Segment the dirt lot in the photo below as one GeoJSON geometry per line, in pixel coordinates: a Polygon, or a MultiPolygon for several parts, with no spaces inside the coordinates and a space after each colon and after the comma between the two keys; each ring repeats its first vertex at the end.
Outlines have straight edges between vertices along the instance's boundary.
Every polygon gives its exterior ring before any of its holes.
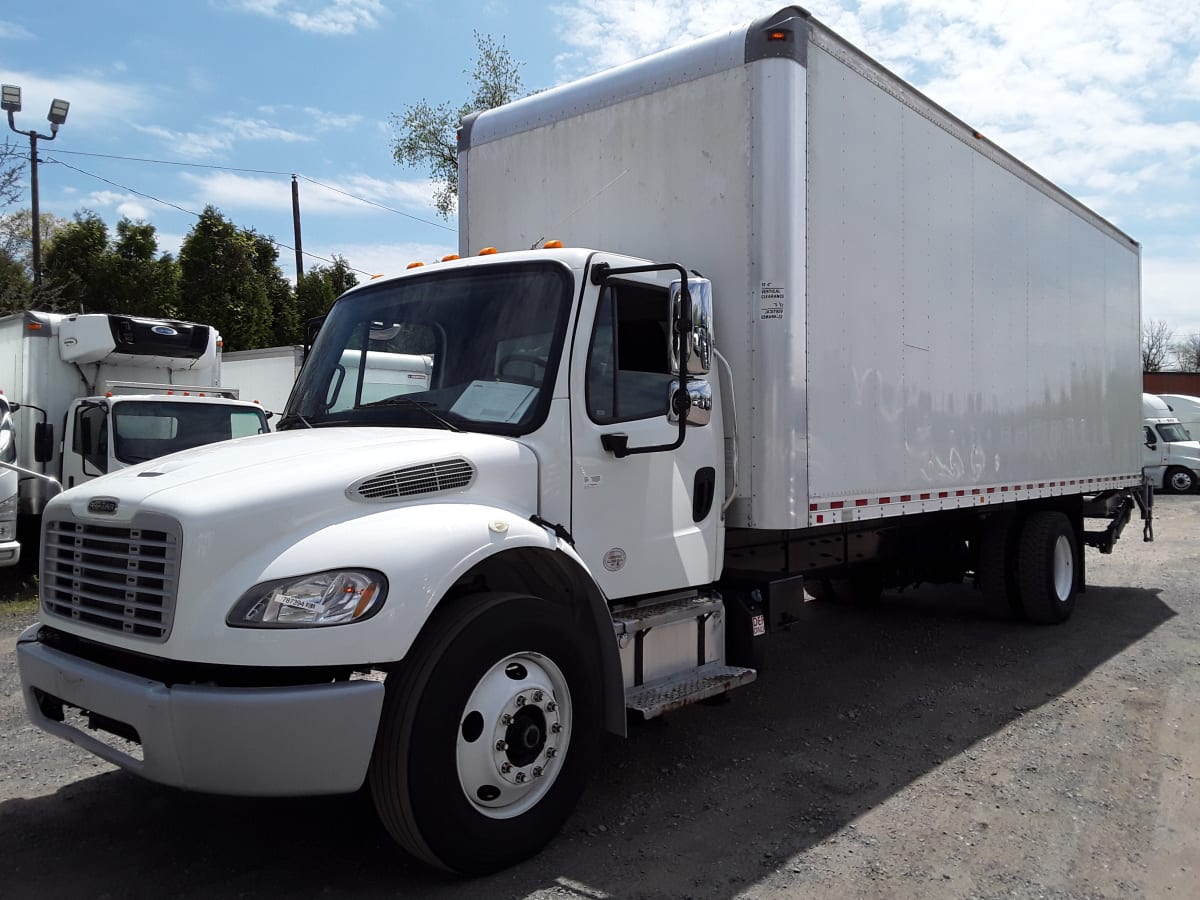
{"type": "Polygon", "coordinates": [[[30,727],[24,717],[12,654],[23,618],[0,609],[0,898],[333,896],[338,897],[963,897],[1197,897],[1200,883],[1200,497],[1159,497],[1156,544],[1141,544],[1136,521],[1110,558],[1088,551],[1090,587],[1069,624],[1051,629],[1017,625],[989,615],[968,585],[895,595],[874,611],[809,605],[793,630],[770,637],[770,669],[723,705],[692,707],[638,729],[629,741],[611,740],[590,788],[560,838],[534,861],[490,879],[463,883],[424,869],[393,850],[361,797],[286,801],[241,800],[188,794],[142,782],[30,727]]]}

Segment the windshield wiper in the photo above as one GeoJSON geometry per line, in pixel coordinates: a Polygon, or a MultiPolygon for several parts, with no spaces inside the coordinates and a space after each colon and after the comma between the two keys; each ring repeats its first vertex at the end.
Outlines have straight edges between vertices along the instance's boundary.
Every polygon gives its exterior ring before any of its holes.
{"type": "Polygon", "coordinates": [[[431,409],[434,404],[428,401],[418,401],[404,395],[397,395],[381,400],[359,405],[354,408],[359,409],[374,408],[394,406],[420,410],[447,429],[456,432],[464,431],[431,409]]]}
{"type": "Polygon", "coordinates": [[[281,429],[288,430],[290,426],[298,422],[310,429],[314,426],[303,416],[297,413],[292,414],[283,416],[276,427],[277,431],[281,429]]]}

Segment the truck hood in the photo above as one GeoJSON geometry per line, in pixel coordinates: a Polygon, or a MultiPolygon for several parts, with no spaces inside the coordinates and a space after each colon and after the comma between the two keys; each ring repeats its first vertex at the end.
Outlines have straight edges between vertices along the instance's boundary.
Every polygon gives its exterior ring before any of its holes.
{"type": "Polygon", "coordinates": [[[76,518],[113,522],[127,521],[139,509],[165,513],[186,522],[237,509],[253,510],[258,516],[286,515],[292,523],[310,513],[328,517],[335,508],[353,506],[362,515],[361,503],[398,503],[420,501],[428,491],[374,492],[368,497],[351,490],[363,480],[381,476],[384,480],[400,470],[443,461],[464,460],[473,468],[469,484],[457,488],[474,502],[490,502],[517,509],[532,508],[536,501],[537,462],[531,450],[513,439],[490,435],[419,429],[371,428],[322,428],[272,433],[217,443],[161,458],[114,472],[61,494],[52,505],[70,504],[76,518]],[[116,500],[115,510],[98,515],[87,508],[96,497],[116,500]]]}
{"type": "Polygon", "coordinates": [[[1194,441],[1181,441],[1166,443],[1168,461],[1181,464],[1191,464],[1191,468],[1197,468],[1197,463],[1200,463],[1200,442],[1194,441]]]}

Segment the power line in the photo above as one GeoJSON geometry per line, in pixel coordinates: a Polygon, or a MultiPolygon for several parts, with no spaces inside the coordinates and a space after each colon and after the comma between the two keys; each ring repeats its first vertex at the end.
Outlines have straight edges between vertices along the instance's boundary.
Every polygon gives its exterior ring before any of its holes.
{"type": "Polygon", "coordinates": [[[56,150],[61,153],[107,159],[214,170],[290,177],[294,175],[314,185],[357,201],[427,225],[449,231],[455,231],[452,227],[411,214],[324,183],[303,174],[283,171],[187,162],[89,152],[56,150]]]}
{"type": "MultiPolygon", "coordinates": [[[[201,214],[155,196],[116,182],[57,159],[47,156],[47,162],[62,165],[77,172],[138,196],[172,208],[199,219],[201,214]]],[[[307,251],[301,251],[303,256],[333,265],[337,265],[336,261],[307,251]]],[[[278,247],[295,252],[295,248],[266,235],[260,235],[268,241],[278,247]]],[[[374,274],[351,266],[343,260],[344,265],[353,271],[370,277],[374,274]]]]}

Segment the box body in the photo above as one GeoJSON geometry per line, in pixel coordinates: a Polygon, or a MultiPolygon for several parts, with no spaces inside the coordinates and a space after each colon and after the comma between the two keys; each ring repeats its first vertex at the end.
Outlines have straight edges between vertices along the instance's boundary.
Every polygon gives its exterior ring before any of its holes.
{"type": "Polygon", "coordinates": [[[476,116],[460,135],[460,251],[527,249],[545,239],[682,264],[713,280],[717,347],[732,365],[739,446],[739,494],[727,521],[734,526],[787,529],[987,502],[1134,484],[1141,477],[1137,401],[1140,390],[1140,248],[1130,238],[794,7],[768,18],[476,116]],[[764,36],[772,31],[789,36],[776,47],[764,36]]]}

